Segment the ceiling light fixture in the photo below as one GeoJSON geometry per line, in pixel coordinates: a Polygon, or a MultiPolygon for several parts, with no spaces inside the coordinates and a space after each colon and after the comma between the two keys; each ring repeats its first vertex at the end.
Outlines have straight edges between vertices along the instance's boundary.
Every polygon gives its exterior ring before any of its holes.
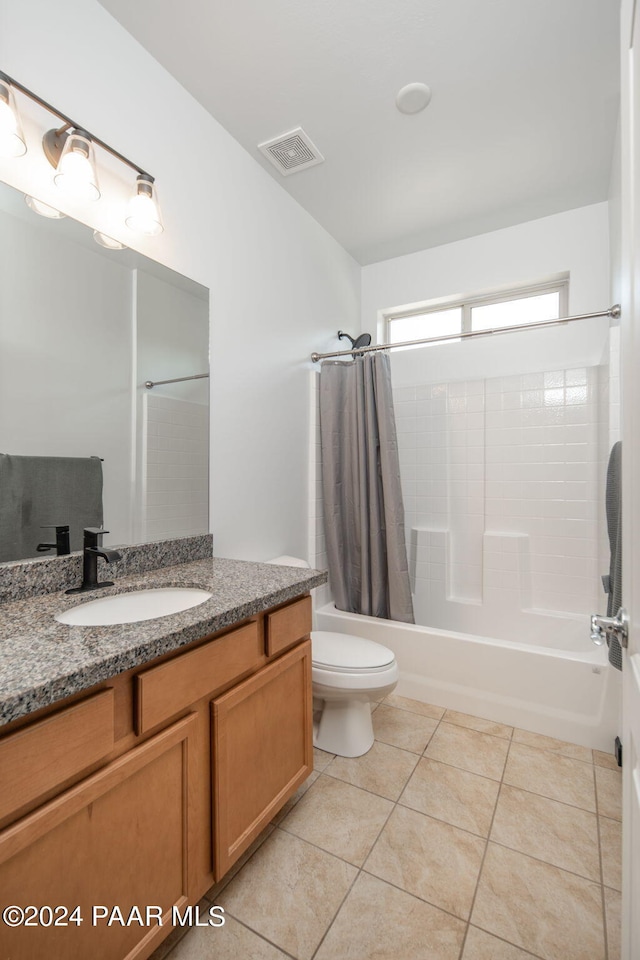
{"type": "Polygon", "coordinates": [[[40,215],[50,219],[61,219],[65,217],[64,213],[30,195],[25,195],[25,201],[27,205],[31,210],[40,215]]]}
{"type": "Polygon", "coordinates": [[[135,192],[129,203],[129,211],[125,221],[128,227],[134,231],[149,236],[154,236],[163,232],[163,226],[157,196],[157,192],[153,178],[146,174],[141,174],[137,177],[135,192]]]}
{"type": "Polygon", "coordinates": [[[401,113],[410,115],[420,112],[426,108],[430,102],[432,95],[431,90],[425,83],[411,83],[402,87],[399,91],[396,97],[396,104],[397,108],[401,113]]]}
{"type": "MultiPolygon", "coordinates": [[[[14,103],[13,90],[18,91],[57,118],[63,125],[44,134],[42,142],[45,155],[56,171],[54,178],[56,185],[69,196],[78,201],[94,201],[100,198],[94,147],[99,147],[136,172],[136,187],[125,222],[131,229],[148,236],[155,236],[163,232],[163,225],[157,200],[154,178],[137,165],[15,80],[0,71],[0,155],[17,157],[23,155],[27,149],[14,103]]],[[[53,213],[45,213],[43,208],[56,209],[30,197],[26,200],[32,210],[53,218],[53,213]]],[[[64,216],[56,210],[55,216],[64,216]]]]}
{"type": "Polygon", "coordinates": [[[18,157],[24,155],[27,149],[18,114],[15,104],[11,84],[8,77],[0,73],[0,156],[7,157],[18,157]]]}

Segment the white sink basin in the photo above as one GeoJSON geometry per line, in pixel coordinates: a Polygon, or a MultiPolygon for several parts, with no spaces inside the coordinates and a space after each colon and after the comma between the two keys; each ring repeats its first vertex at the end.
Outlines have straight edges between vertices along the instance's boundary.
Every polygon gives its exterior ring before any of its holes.
{"type": "Polygon", "coordinates": [[[162,617],[192,608],[211,598],[212,594],[202,589],[194,588],[171,587],[143,590],[103,597],[80,604],[55,615],[55,620],[63,624],[84,626],[113,625],[145,621],[162,617]]]}

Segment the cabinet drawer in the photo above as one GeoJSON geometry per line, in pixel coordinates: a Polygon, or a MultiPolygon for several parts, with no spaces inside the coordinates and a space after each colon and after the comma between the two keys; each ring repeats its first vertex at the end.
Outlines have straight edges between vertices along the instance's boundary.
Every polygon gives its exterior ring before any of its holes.
{"type": "Polygon", "coordinates": [[[268,656],[272,656],[287,648],[293,644],[309,636],[311,629],[311,598],[307,596],[288,605],[266,616],[266,651],[268,656]]]}
{"type": "Polygon", "coordinates": [[[247,625],[138,675],[136,679],[137,705],[137,733],[144,733],[232,681],[242,676],[263,662],[264,656],[257,622],[252,622],[247,625]]]}
{"type": "Polygon", "coordinates": [[[112,689],[108,689],[32,724],[0,740],[0,819],[19,809],[104,757],[114,748],[114,698],[112,689]]]}

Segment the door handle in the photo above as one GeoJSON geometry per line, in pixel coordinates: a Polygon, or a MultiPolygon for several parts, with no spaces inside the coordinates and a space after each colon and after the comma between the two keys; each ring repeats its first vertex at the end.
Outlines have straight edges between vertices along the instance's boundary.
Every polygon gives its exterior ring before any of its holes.
{"type": "Polygon", "coordinates": [[[626,611],[621,607],[615,617],[609,617],[597,615],[591,615],[591,639],[597,645],[602,645],[607,638],[616,640],[625,650],[628,646],[628,617],[626,611]]]}

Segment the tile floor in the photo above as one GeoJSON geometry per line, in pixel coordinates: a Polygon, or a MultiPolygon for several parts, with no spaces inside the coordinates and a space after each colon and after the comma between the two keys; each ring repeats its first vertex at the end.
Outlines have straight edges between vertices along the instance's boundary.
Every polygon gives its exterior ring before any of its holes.
{"type": "Polygon", "coordinates": [[[375,744],[365,757],[347,760],[315,750],[315,770],[230,876],[211,890],[205,900],[225,907],[225,926],[176,932],[154,955],[154,960],[283,960],[593,960],[619,960],[621,811],[621,776],[613,756],[391,694],[374,711],[375,744]]]}

